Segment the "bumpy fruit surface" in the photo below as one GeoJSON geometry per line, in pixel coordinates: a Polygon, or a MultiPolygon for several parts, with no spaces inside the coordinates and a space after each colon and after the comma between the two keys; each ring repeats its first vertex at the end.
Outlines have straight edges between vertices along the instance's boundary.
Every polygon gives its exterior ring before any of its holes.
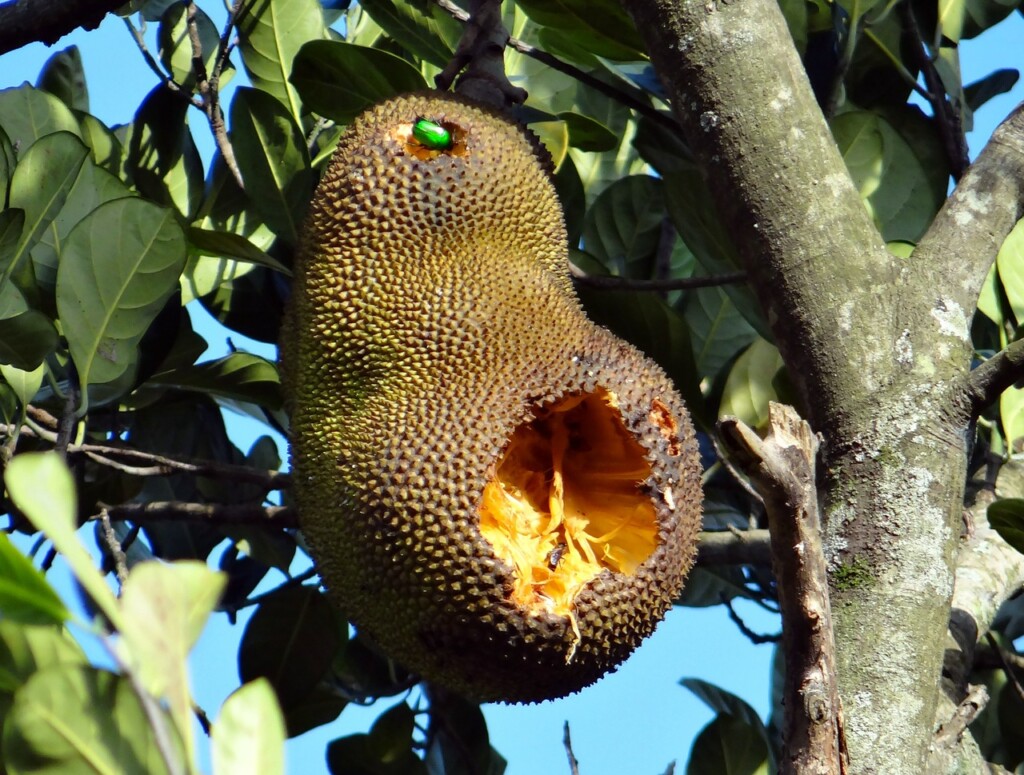
{"type": "Polygon", "coordinates": [[[677,596],[692,560],[700,517],[700,464],[688,413],[664,373],[644,355],[586,319],[569,279],[565,230],[546,152],[534,137],[496,113],[447,94],[421,94],[398,97],[368,110],[347,130],[313,200],[304,233],[281,351],[292,420],[292,464],[301,524],[329,591],[353,622],[391,656],[424,677],[480,700],[536,701],[577,691],[619,665],[653,629],[677,596]]]}

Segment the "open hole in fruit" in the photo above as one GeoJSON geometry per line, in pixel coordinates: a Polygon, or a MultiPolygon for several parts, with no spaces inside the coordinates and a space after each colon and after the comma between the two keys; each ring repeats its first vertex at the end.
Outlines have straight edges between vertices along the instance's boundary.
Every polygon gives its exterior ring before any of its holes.
{"type": "Polygon", "coordinates": [[[614,395],[599,387],[595,392],[571,394],[537,411],[533,420],[516,427],[484,491],[479,511],[481,532],[499,556],[516,570],[512,600],[527,610],[571,617],[574,632],[573,602],[580,590],[604,569],[630,575],[654,551],[657,540],[657,520],[653,502],[642,486],[651,473],[644,449],[624,426],[614,395]]]}

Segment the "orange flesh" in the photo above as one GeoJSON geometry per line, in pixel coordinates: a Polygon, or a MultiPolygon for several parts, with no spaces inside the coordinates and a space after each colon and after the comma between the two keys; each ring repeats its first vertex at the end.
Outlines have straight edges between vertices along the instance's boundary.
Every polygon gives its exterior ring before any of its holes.
{"type": "Polygon", "coordinates": [[[599,389],[593,393],[571,395],[540,411],[535,419],[516,428],[484,492],[479,512],[481,532],[497,554],[516,570],[512,600],[529,610],[569,617],[577,641],[579,636],[574,615],[574,600],[581,589],[604,569],[631,575],[656,547],[657,522],[652,500],[638,488],[651,473],[643,449],[624,427],[612,393],[599,389]]]}

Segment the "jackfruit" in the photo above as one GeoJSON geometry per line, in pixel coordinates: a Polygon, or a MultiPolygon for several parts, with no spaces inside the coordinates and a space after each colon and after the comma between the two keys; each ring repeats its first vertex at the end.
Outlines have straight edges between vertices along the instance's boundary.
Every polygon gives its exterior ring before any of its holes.
{"type": "Polygon", "coordinates": [[[550,158],[536,138],[496,112],[453,95],[431,93],[400,96],[369,109],[347,129],[315,195],[304,228],[280,349],[292,423],[291,456],[301,527],[329,592],[350,619],[389,655],[425,678],[478,700],[537,701],[575,692],[618,666],[653,629],[676,597],[692,561],[700,518],[700,467],[694,434],[686,409],[664,373],[640,352],[586,319],[571,284],[562,214],[550,177],[550,158]]]}

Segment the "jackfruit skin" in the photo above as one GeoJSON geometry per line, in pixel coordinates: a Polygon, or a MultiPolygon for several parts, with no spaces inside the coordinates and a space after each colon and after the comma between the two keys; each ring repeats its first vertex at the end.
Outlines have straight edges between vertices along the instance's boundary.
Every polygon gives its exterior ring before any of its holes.
{"type": "Polygon", "coordinates": [[[634,348],[586,319],[571,283],[561,208],[550,179],[550,158],[537,139],[496,112],[449,94],[423,93],[401,96],[371,108],[347,129],[312,201],[297,258],[294,287],[281,341],[282,367],[291,418],[294,494],[304,534],[329,592],[348,618],[393,658],[425,678],[480,701],[532,702],[571,694],[616,668],[654,628],[677,597],[693,559],[700,522],[700,462],[687,410],[663,371],[634,348]],[[640,487],[652,498],[658,522],[658,547],[632,576],[604,570],[576,597],[577,643],[568,617],[526,611],[510,600],[513,569],[496,555],[477,529],[481,495],[513,430],[559,397],[601,388],[616,396],[624,425],[646,451],[652,474],[640,487]],[[422,153],[395,133],[420,117],[457,127],[460,143],[450,152],[422,153]]]}

